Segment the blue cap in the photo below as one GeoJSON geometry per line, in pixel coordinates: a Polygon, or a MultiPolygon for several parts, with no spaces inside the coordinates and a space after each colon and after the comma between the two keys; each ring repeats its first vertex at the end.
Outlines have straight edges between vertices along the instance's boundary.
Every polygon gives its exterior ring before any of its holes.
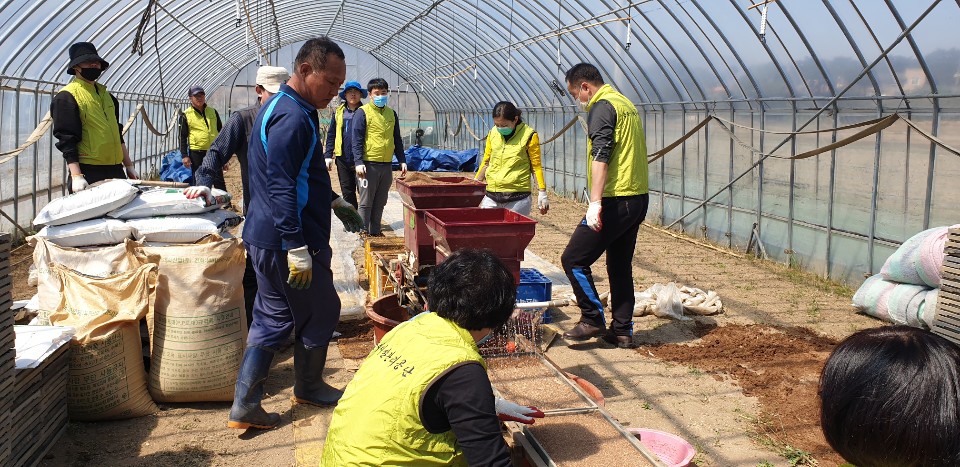
{"type": "Polygon", "coordinates": [[[363,88],[359,82],[355,81],[349,81],[344,84],[344,89],[340,92],[339,96],[341,99],[345,99],[345,94],[347,90],[352,89],[356,89],[360,91],[362,98],[368,98],[368,92],[363,88]]]}
{"type": "Polygon", "coordinates": [[[189,88],[188,95],[191,97],[201,93],[205,94],[205,93],[204,89],[200,86],[199,85],[195,85],[189,88]]]}

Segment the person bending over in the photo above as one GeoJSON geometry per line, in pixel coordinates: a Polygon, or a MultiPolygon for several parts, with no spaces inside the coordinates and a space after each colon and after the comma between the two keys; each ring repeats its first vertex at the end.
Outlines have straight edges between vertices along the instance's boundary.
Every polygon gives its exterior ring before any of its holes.
{"type": "Polygon", "coordinates": [[[511,466],[510,456],[502,436],[498,419],[533,423],[533,417],[543,417],[542,412],[494,397],[478,345],[506,322],[513,310],[516,294],[512,275],[492,253],[479,250],[460,250],[438,265],[431,274],[428,283],[428,312],[422,313],[386,334],[366,359],[350,383],[333,414],[321,461],[322,466],[438,465],[511,466]]]}

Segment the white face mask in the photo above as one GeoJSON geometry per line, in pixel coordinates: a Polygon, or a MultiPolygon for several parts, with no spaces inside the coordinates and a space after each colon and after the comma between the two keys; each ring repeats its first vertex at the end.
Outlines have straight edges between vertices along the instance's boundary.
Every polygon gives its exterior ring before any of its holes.
{"type": "Polygon", "coordinates": [[[589,101],[587,102],[581,101],[580,97],[583,93],[583,88],[581,87],[578,92],[578,94],[576,100],[579,109],[585,111],[589,103],[589,101]]]}

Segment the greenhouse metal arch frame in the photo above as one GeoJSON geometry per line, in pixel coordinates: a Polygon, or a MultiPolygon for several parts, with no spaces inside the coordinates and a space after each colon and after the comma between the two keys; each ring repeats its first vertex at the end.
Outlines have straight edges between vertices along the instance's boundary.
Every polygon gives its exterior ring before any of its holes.
{"type": "MultiPolygon", "coordinates": [[[[11,52],[0,59],[0,153],[20,146],[43,117],[53,92],[65,83],[66,49],[73,41],[93,41],[112,66],[103,79],[122,102],[124,118],[142,103],[150,120],[163,128],[177,107],[185,105],[185,89],[196,82],[210,89],[229,82],[250,61],[269,62],[274,50],[322,34],[366,52],[396,74],[435,111],[443,146],[460,149],[477,146],[491,124],[489,109],[497,100],[510,99],[524,110],[526,120],[544,136],[552,136],[577,114],[563,83],[563,71],[580,60],[596,63],[610,83],[634,101],[643,116],[650,153],[675,142],[709,116],[723,118],[709,123],[651,166],[651,209],[649,219],[733,247],[743,247],[756,233],[772,258],[854,284],[877,269],[895,246],[917,231],[957,221],[955,177],[960,169],[960,159],[924,135],[958,147],[960,83],[956,46],[938,34],[960,21],[960,0],[857,0],[685,1],[681,0],[589,1],[446,0],[374,3],[357,1],[248,0],[193,2],[188,0],[51,2],[0,0],[0,41],[11,52]],[[903,115],[925,131],[898,124],[810,159],[790,160],[791,156],[844,139],[849,133],[826,130],[893,114],[903,115]],[[130,53],[138,27],[142,30],[142,54],[130,53]]],[[[28,225],[39,203],[62,194],[63,168],[50,134],[5,164],[0,184],[0,208],[20,225],[28,225]]],[[[575,125],[543,149],[548,185],[561,194],[581,197],[585,184],[585,135],[580,125],[575,125]]],[[[151,133],[139,119],[126,138],[143,172],[154,166],[160,154],[176,146],[175,137],[151,133]]]]}

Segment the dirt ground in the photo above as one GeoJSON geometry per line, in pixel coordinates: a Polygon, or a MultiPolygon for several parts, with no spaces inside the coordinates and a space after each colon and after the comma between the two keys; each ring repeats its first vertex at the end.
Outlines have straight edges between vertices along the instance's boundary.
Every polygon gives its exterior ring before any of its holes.
{"type": "Polygon", "coordinates": [[[805,328],[783,328],[760,325],[729,325],[721,327],[711,324],[695,323],[694,331],[699,337],[699,343],[692,346],[673,344],[656,344],[641,346],[639,352],[650,352],[657,358],[690,366],[707,372],[719,380],[732,379],[742,388],[745,395],[759,398],[761,410],[755,422],[757,441],[782,450],[794,449],[788,453],[794,460],[808,462],[814,458],[824,465],[836,465],[844,462],[827,444],[821,433],[818,420],[817,385],[824,360],[837,344],[837,340],[817,335],[805,328]]]}
{"type": "MultiPolygon", "coordinates": [[[[882,325],[879,321],[853,312],[850,289],[784,266],[704,247],[646,224],[639,233],[633,271],[637,291],[658,283],[672,282],[718,292],[724,303],[724,314],[687,321],[667,321],[650,316],[635,318],[635,341],[642,346],[636,351],[609,349],[591,342],[551,348],[548,355],[563,368],[596,384],[606,396],[608,409],[624,424],[672,432],[690,441],[699,450],[695,461],[699,466],[762,465],[836,465],[842,461],[829,448],[820,434],[816,393],[819,372],[834,342],[857,330],[882,325]]],[[[571,232],[587,206],[554,196],[548,215],[533,214],[539,222],[530,250],[557,266],[571,232]]],[[[579,310],[569,306],[561,309],[559,327],[567,330],[577,322],[579,310]]],[[[592,267],[599,291],[607,291],[605,257],[592,267]]]]}
{"type": "MultiPolygon", "coordinates": [[[[851,332],[883,323],[853,312],[849,289],[782,266],[709,249],[646,225],[640,232],[634,262],[634,280],[638,290],[669,281],[719,292],[725,306],[724,314],[687,321],[667,321],[650,316],[635,318],[635,341],[642,346],[636,350],[615,349],[596,343],[554,342],[547,355],[563,369],[590,381],[604,393],[607,409],[625,426],[653,428],[674,433],[690,441],[699,452],[694,461],[699,466],[835,465],[841,462],[819,435],[816,384],[820,368],[833,345],[851,332]]],[[[266,409],[283,413],[283,426],[273,431],[243,434],[225,427],[229,403],[164,404],[156,415],[132,420],[97,423],[70,423],[68,431],[42,465],[49,466],[121,465],[126,466],[316,465],[331,410],[292,405],[292,350],[279,354],[267,386],[266,409]]],[[[540,222],[530,250],[556,266],[573,229],[585,211],[584,205],[553,195],[549,214],[532,216],[540,222]]],[[[334,386],[344,387],[372,345],[372,329],[367,321],[341,323],[339,346],[332,346],[326,375],[334,386]]],[[[28,299],[35,291],[25,285],[30,253],[29,246],[13,252],[15,299],[28,299]]],[[[572,328],[579,316],[576,307],[563,307],[553,312],[559,330],[572,328]]],[[[607,289],[604,258],[592,269],[601,293],[607,289]]],[[[234,164],[227,176],[228,188],[240,198],[238,169],[234,164]]]]}

